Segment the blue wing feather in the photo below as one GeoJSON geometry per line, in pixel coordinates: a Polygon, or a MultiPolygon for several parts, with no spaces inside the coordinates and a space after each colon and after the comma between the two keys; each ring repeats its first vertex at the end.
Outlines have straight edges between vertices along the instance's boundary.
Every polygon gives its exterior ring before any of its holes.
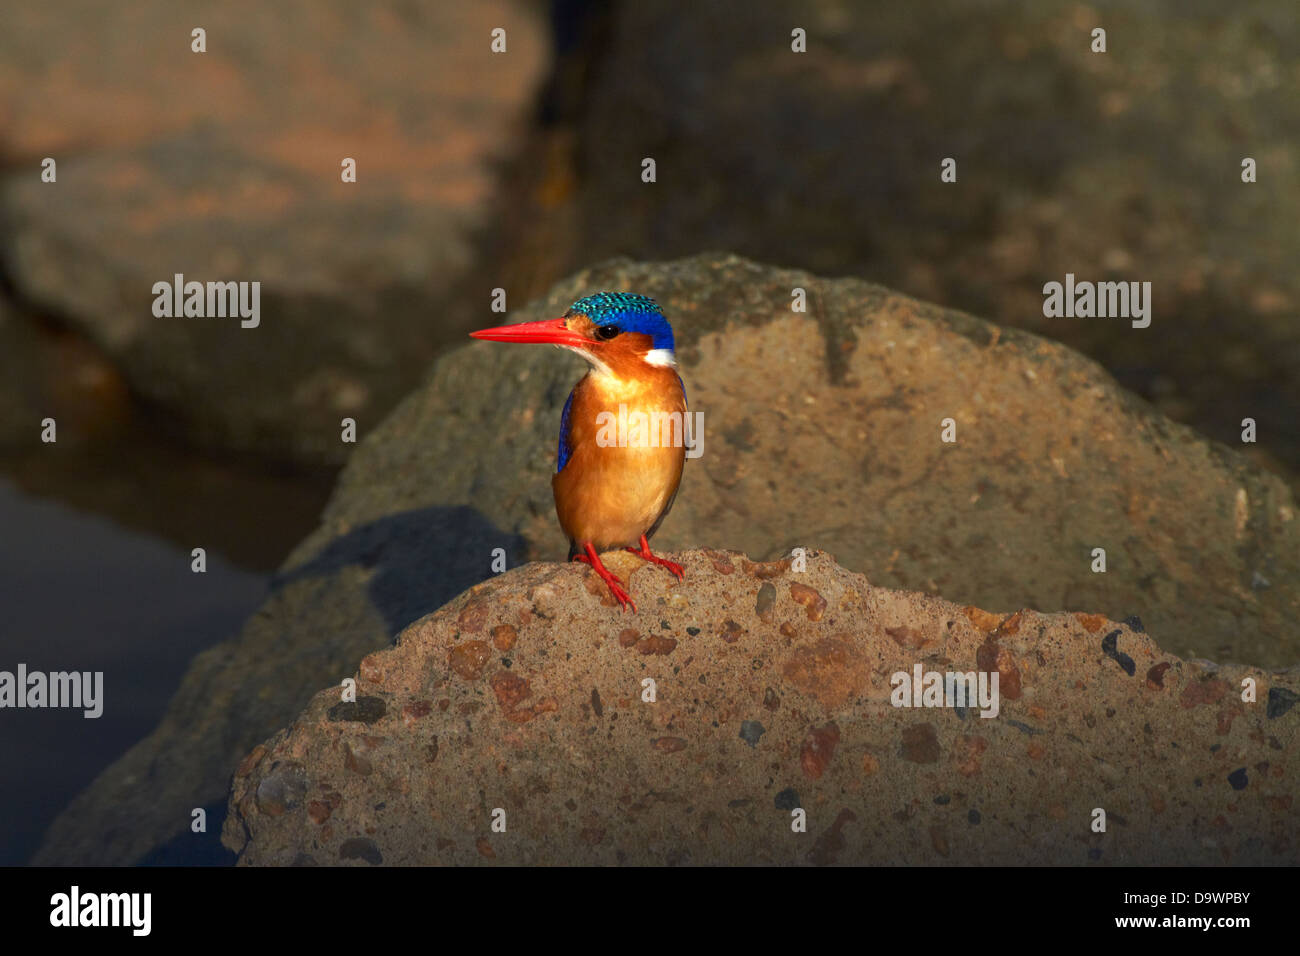
{"type": "Polygon", "coordinates": [[[557,456],[557,473],[563,470],[571,455],[571,448],[569,442],[569,431],[570,413],[576,387],[570,393],[563,408],[560,427],[557,456]]]}

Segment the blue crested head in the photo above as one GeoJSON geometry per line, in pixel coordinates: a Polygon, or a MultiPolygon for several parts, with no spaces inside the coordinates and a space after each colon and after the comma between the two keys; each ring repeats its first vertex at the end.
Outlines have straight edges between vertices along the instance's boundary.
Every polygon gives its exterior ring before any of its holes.
{"type": "Polygon", "coordinates": [[[598,327],[616,327],[619,331],[643,334],[651,337],[654,349],[674,350],[673,331],[657,302],[651,298],[639,294],[602,292],[584,297],[576,301],[565,315],[584,314],[598,327]]]}

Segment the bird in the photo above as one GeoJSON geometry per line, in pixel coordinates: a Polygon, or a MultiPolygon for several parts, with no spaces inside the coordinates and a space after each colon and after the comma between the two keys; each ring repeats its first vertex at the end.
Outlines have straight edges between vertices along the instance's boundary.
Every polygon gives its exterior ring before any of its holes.
{"type": "Polygon", "coordinates": [[[585,359],[590,368],[570,392],[561,414],[556,470],[551,482],[560,526],[569,539],[569,560],[590,564],[622,608],[637,613],[633,599],[599,558],[601,553],[621,547],[683,579],[683,566],[650,552],[649,541],[672,508],[682,477],[686,455],[688,403],[684,384],[677,370],[673,330],[657,301],[647,296],[624,292],[600,292],[580,298],[559,318],[501,326],[470,332],[473,338],[497,342],[550,344],[573,352],[585,359]]]}

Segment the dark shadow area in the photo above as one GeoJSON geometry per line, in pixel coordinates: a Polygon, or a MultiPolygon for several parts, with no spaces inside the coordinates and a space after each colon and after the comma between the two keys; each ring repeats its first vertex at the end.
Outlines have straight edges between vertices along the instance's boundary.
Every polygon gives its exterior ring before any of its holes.
{"type": "Polygon", "coordinates": [[[222,800],[203,807],[206,817],[206,831],[202,833],[184,831],[140,859],[136,865],[143,866],[234,866],[237,857],[221,844],[221,831],[226,815],[226,802],[222,800]]]}
{"type": "Polygon", "coordinates": [[[526,540],[520,535],[499,530],[477,510],[466,506],[428,508],[398,513],[361,526],[330,543],[317,557],[273,579],[273,589],[300,579],[329,576],[348,566],[360,566],[374,572],[367,589],[368,599],[383,616],[393,637],[408,625],[441,607],[461,592],[491,576],[494,549],[504,549],[507,570],[527,561],[526,540]]]}

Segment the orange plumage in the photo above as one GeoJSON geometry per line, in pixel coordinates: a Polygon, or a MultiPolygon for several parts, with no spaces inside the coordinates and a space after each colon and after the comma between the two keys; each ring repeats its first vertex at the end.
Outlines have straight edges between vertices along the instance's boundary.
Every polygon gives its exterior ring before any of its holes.
{"type": "Polygon", "coordinates": [[[638,545],[641,535],[651,537],[671,506],[681,479],[685,458],[685,446],[657,443],[634,448],[635,436],[628,447],[602,446],[598,441],[603,413],[618,420],[623,405],[625,421],[642,414],[648,422],[664,421],[663,415],[675,416],[676,422],[684,422],[687,410],[685,397],[678,377],[672,369],[660,367],[635,379],[617,379],[591,372],[581,380],[574,390],[570,413],[568,438],[572,450],[570,460],[551,478],[559,521],[574,547],[590,541],[598,551],[638,545]]]}
{"type": "Polygon", "coordinates": [[[682,477],[689,428],[685,389],[677,374],[672,330],[657,304],[647,297],[622,293],[602,293],[581,299],[560,318],[471,332],[474,337],[495,341],[549,343],[579,353],[592,367],[571,393],[562,418],[557,470],[552,481],[558,519],[570,542],[570,559],[589,563],[623,606],[636,607],[615,576],[602,565],[598,552],[621,546],[681,577],[682,567],[649,551],[648,540],[670,510],[682,477]]]}

